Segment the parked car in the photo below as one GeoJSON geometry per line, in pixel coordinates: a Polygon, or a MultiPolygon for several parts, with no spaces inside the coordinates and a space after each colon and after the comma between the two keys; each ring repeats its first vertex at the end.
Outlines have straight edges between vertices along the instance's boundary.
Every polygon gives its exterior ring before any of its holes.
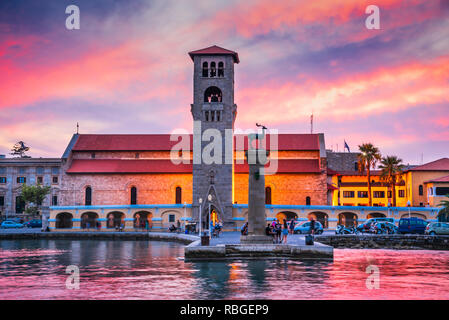
{"type": "Polygon", "coordinates": [[[413,217],[409,218],[401,218],[399,222],[399,232],[403,234],[407,233],[411,233],[424,234],[427,223],[425,220],[419,218],[413,217]]]}
{"type": "Polygon", "coordinates": [[[378,234],[395,234],[399,233],[399,229],[394,223],[388,222],[377,222],[372,224],[373,228],[373,231],[371,232],[378,234]]]}
{"type": "Polygon", "coordinates": [[[1,223],[0,228],[23,228],[23,224],[15,222],[16,221],[6,220],[1,223]]]}
{"type": "Polygon", "coordinates": [[[371,226],[373,223],[380,222],[387,222],[394,223],[394,218],[378,217],[380,218],[371,218],[367,220],[363,223],[357,226],[357,231],[363,233],[368,232],[366,233],[371,232],[371,226]]]}
{"type": "MultiPolygon", "coordinates": [[[[297,234],[297,233],[302,234],[308,234],[310,231],[310,221],[307,221],[300,224],[296,224],[294,228],[294,233],[297,234]]],[[[324,229],[321,223],[317,221],[315,221],[315,234],[322,234],[324,230],[324,229]]]]}
{"type": "Polygon", "coordinates": [[[449,235],[449,223],[441,222],[432,222],[427,225],[425,230],[425,234],[436,235],[449,235]]]}
{"type": "Polygon", "coordinates": [[[42,228],[42,221],[38,219],[32,219],[34,220],[30,220],[24,223],[24,226],[28,228],[42,228]]]}

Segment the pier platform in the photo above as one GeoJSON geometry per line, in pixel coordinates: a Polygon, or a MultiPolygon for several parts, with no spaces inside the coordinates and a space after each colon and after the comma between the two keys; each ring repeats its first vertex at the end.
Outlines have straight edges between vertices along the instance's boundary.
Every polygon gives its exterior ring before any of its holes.
{"type": "Polygon", "coordinates": [[[305,259],[333,259],[333,248],[334,247],[315,242],[314,245],[277,244],[222,244],[207,246],[201,246],[200,241],[196,241],[185,247],[185,260],[228,259],[253,259],[258,258],[305,259]]]}

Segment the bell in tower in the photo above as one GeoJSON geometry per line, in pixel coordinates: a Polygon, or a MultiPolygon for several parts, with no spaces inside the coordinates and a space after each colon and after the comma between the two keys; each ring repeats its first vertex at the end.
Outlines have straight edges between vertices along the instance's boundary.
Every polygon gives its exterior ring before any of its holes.
{"type": "Polygon", "coordinates": [[[194,122],[193,152],[194,156],[193,171],[193,201],[192,205],[194,209],[193,218],[195,222],[201,222],[201,230],[209,229],[210,225],[220,221],[224,227],[232,227],[234,223],[232,219],[233,157],[233,138],[232,134],[237,111],[237,107],[234,101],[234,64],[239,62],[238,53],[216,46],[212,46],[207,48],[190,52],[189,54],[194,63],[193,103],[190,108],[194,122]],[[221,139],[221,152],[213,151],[213,161],[204,161],[204,154],[210,154],[208,146],[211,142],[208,137],[212,139],[221,139]],[[226,152],[232,152],[231,155],[226,156],[226,152]],[[230,143],[232,148],[226,148],[230,143]]]}

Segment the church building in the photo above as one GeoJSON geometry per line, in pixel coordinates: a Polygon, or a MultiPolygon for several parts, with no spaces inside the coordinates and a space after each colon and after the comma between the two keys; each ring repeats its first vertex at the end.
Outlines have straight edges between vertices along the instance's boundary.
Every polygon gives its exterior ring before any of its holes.
{"type": "MultiPolygon", "coordinates": [[[[244,152],[248,147],[247,136],[233,134],[238,108],[234,100],[234,67],[240,62],[238,53],[216,46],[188,53],[193,62],[193,102],[190,107],[194,128],[193,134],[179,137],[188,141],[189,149],[175,152],[178,141],[173,141],[171,134],[74,134],[62,157],[62,173],[58,206],[51,207],[50,224],[51,229],[86,229],[100,226],[104,230],[113,230],[120,225],[124,225],[126,231],[138,228],[166,228],[172,224],[201,221],[206,225],[210,220],[219,221],[229,230],[237,228],[246,220],[248,197],[248,165],[244,159],[244,152]],[[212,151],[220,161],[209,163],[202,158],[203,153],[210,153],[210,141],[204,138],[212,132],[221,140],[222,152],[212,151]]],[[[266,200],[267,208],[271,205],[328,205],[328,175],[324,134],[274,134],[269,132],[266,136],[270,162],[276,161],[276,170],[266,177],[266,200]]],[[[268,220],[276,217],[267,209],[268,220]]],[[[285,213],[284,218],[294,218],[285,213]]]]}

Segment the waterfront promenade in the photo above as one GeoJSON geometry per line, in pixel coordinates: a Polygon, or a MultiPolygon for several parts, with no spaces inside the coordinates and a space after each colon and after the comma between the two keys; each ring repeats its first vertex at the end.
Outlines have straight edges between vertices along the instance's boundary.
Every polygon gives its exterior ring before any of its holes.
{"type": "MultiPolygon", "coordinates": [[[[414,234],[397,234],[393,235],[379,234],[358,234],[336,235],[334,230],[325,230],[323,234],[315,236],[315,243],[317,243],[335,248],[345,248],[360,249],[365,248],[377,249],[382,248],[423,250],[421,249],[442,250],[449,250],[449,236],[438,236],[414,234]]],[[[0,240],[37,239],[64,239],[109,240],[131,240],[175,242],[180,242],[186,245],[200,246],[200,238],[198,235],[181,233],[136,231],[119,232],[111,231],[106,232],[102,231],[92,231],[42,232],[39,228],[33,229],[23,228],[21,229],[0,229],[0,240]]],[[[240,244],[240,232],[222,232],[218,238],[211,238],[208,247],[220,247],[238,245],[240,244]]],[[[287,245],[305,247],[305,235],[297,234],[292,235],[288,235],[287,245]]]]}

